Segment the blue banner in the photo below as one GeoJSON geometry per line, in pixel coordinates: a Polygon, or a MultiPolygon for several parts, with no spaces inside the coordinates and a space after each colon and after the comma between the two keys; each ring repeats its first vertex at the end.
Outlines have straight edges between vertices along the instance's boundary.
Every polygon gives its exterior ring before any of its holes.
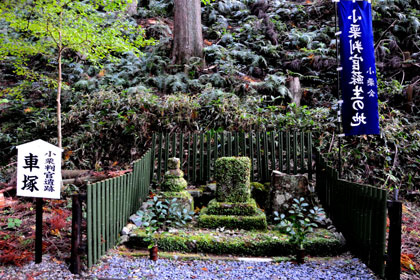
{"type": "Polygon", "coordinates": [[[343,104],[342,105],[342,120],[344,135],[380,134],[379,125],[377,83],[374,50],[374,46],[372,26],[371,4],[366,1],[349,1],[341,0],[338,4],[339,27],[341,32],[340,36],[341,72],[341,84],[343,104]]]}

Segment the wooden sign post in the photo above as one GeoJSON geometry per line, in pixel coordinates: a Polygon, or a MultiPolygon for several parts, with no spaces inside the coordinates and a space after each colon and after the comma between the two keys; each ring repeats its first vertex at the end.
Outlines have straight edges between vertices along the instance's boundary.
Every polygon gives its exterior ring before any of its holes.
{"type": "Polygon", "coordinates": [[[17,187],[17,196],[32,197],[36,197],[36,223],[35,256],[35,262],[39,264],[42,260],[42,232],[43,198],[60,199],[61,189],[61,167],[62,149],[46,142],[42,140],[37,140],[32,142],[27,143],[17,146],[18,152],[17,187]]]}

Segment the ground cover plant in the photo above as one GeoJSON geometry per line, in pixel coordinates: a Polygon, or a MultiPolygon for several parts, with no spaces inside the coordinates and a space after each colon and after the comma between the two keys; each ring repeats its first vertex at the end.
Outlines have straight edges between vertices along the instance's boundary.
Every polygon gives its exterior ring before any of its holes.
{"type": "MultiPolygon", "coordinates": [[[[340,132],[336,122],[337,103],[334,8],[330,0],[306,1],[269,0],[267,5],[257,5],[254,0],[218,0],[202,5],[205,66],[194,59],[182,66],[171,64],[171,41],[173,31],[173,1],[152,0],[148,7],[138,7],[137,14],[126,18],[127,24],[144,27],[146,39],[156,39],[156,44],[139,49],[145,54],[139,57],[133,51],[116,55],[118,60],[101,59],[99,66],[91,63],[77,52],[66,52],[63,58],[63,81],[65,81],[62,93],[64,169],[89,169],[99,171],[129,168],[130,163],[138,158],[149,145],[152,131],[182,131],[230,130],[230,131],[283,129],[315,130],[316,140],[314,144],[324,153],[333,165],[338,166],[338,135],[340,132]],[[290,103],[301,93],[300,106],[290,103]]],[[[342,139],[342,160],[344,179],[369,184],[390,190],[399,189],[399,193],[407,199],[420,202],[420,122],[418,122],[420,81],[420,4],[418,0],[373,0],[374,39],[378,72],[381,137],[347,137],[342,139]]],[[[56,84],[52,81],[58,63],[50,57],[41,54],[30,56],[26,62],[27,71],[37,76],[16,76],[15,63],[18,56],[8,56],[0,61],[0,166],[12,166],[16,164],[16,146],[34,139],[34,136],[57,144],[55,96],[56,84]]],[[[418,277],[419,247],[415,245],[405,247],[405,263],[414,262],[406,269],[418,277]]],[[[29,34],[12,31],[3,18],[0,21],[1,38],[27,36],[28,40],[35,40],[29,34]]],[[[1,188],[6,189],[15,184],[4,167],[0,173],[1,188]]],[[[3,212],[10,208],[3,208],[2,229],[6,229],[10,219],[21,219],[3,212]]],[[[416,245],[420,239],[413,231],[404,231],[416,245]]],[[[15,228],[27,228],[24,220],[19,226],[17,220],[10,220],[15,228]]]]}

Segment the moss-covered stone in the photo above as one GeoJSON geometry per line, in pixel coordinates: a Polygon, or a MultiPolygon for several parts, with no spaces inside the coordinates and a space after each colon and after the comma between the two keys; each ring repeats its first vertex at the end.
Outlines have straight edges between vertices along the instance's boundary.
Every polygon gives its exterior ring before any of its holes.
{"type": "Polygon", "coordinates": [[[215,179],[217,183],[216,197],[218,202],[246,202],[250,197],[250,174],[251,162],[248,157],[223,157],[216,160],[215,167],[215,179]]]}
{"type": "Polygon", "coordinates": [[[182,170],[180,170],[180,160],[177,158],[169,158],[168,161],[168,170],[165,174],[161,186],[162,191],[171,192],[177,192],[184,191],[187,187],[187,181],[183,178],[184,174],[182,170]]]}
{"type": "MultiPolygon", "coordinates": [[[[294,246],[288,243],[288,236],[275,231],[253,231],[232,235],[224,235],[220,236],[215,232],[205,232],[199,231],[186,232],[182,231],[172,233],[164,232],[166,233],[155,234],[160,251],[191,253],[242,255],[251,256],[284,256],[294,254],[294,246]]],[[[322,229],[317,229],[315,233],[310,235],[307,242],[304,243],[305,251],[312,256],[331,256],[339,254],[344,251],[344,247],[336,237],[329,231],[322,229]]],[[[146,235],[145,231],[141,229],[136,229],[126,245],[131,248],[147,248],[148,243],[143,240],[146,235]]]]}
{"type": "Polygon", "coordinates": [[[194,200],[190,193],[187,191],[181,191],[179,192],[162,192],[159,194],[163,197],[161,198],[164,199],[170,200],[174,198],[177,198],[177,202],[182,205],[182,208],[192,211],[194,210],[194,200]]]}
{"type": "Polygon", "coordinates": [[[256,202],[260,208],[265,209],[269,209],[270,197],[270,182],[268,185],[259,183],[260,182],[252,182],[251,185],[251,196],[256,202]]]}
{"type": "Polygon", "coordinates": [[[230,229],[260,230],[267,230],[267,223],[265,214],[262,210],[258,209],[256,214],[251,216],[224,215],[209,215],[207,212],[209,208],[204,208],[201,212],[198,219],[198,223],[199,227],[204,228],[217,228],[222,227],[230,229]]]}
{"type": "Polygon", "coordinates": [[[246,216],[250,216],[254,215],[258,213],[258,208],[254,199],[250,199],[246,202],[238,202],[234,203],[230,202],[218,202],[215,198],[209,202],[206,214],[211,215],[225,215],[246,216]]]}
{"type": "Polygon", "coordinates": [[[180,159],[175,157],[171,158],[169,158],[167,162],[167,166],[169,170],[174,169],[180,169],[180,159]]]}
{"type": "Polygon", "coordinates": [[[166,173],[164,179],[164,180],[161,185],[162,191],[177,192],[184,191],[187,187],[187,181],[182,177],[173,177],[172,175],[166,176],[166,173]]]}

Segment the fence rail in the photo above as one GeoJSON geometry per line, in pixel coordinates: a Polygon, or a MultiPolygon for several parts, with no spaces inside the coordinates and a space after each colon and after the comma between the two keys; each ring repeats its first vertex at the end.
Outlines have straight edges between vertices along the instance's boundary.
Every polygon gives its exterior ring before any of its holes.
{"type": "Polygon", "coordinates": [[[322,157],[317,152],[316,185],[316,190],[319,198],[328,215],[331,219],[339,232],[342,232],[345,238],[349,249],[365,263],[370,268],[381,277],[384,277],[385,261],[386,233],[387,205],[387,191],[371,186],[353,183],[338,179],[338,172],[334,169],[328,166],[322,157]]]}
{"type": "Polygon", "coordinates": [[[152,153],[150,149],[143,157],[134,163],[132,172],[124,175],[88,185],[87,188],[87,246],[88,266],[89,268],[110,248],[116,245],[118,237],[120,231],[127,221],[130,215],[140,207],[143,200],[147,197],[150,183],[151,165],[150,166],[152,153]]]}
{"type": "Polygon", "coordinates": [[[227,156],[247,156],[252,159],[251,180],[265,182],[270,181],[271,171],[276,170],[287,173],[308,173],[309,178],[312,179],[312,132],[284,131],[271,131],[269,132],[212,132],[193,134],[178,134],[160,133],[153,135],[152,141],[153,153],[153,169],[150,173],[156,175],[152,178],[159,182],[167,170],[167,158],[172,157],[178,157],[181,161],[181,165],[187,180],[191,183],[202,183],[211,181],[214,175],[214,164],[217,158],[227,156]]]}

